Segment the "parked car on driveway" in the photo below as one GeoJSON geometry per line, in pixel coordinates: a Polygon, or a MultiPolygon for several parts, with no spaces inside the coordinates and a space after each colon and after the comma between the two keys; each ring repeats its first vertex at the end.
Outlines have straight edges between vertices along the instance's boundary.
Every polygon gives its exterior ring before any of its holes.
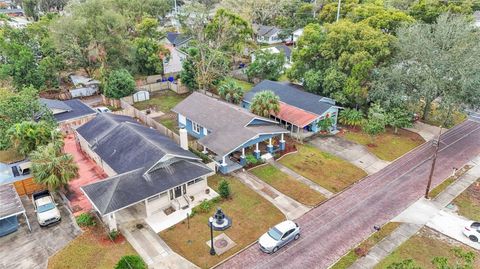
{"type": "Polygon", "coordinates": [[[35,210],[39,224],[43,227],[60,221],[61,220],[61,216],[53,197],[47,189],[43,191],[37,192],[32,194],[32,198],[35,210]]]}
{"type": "Polygon", "coordinates": [[[269,229],[269,231],[261,236],[259,240],[260,247],[263,252],[271,254],[276,252],[277,250],[293,240],[297,240],[300,236],[300,227],[293,221],[288,220],[283,222],[282,222],[273,227],[269,229]]]}
{"type": "Polygon", "coordinates": [[[462,233],[472,241],[474,242],[478,242],[480,238],[480,222],[472,222],[469,226],[465,227],[462,233]]]}
{"type": "Polygon", "coordinates": [[[109,108],[102,106],[100,107],[96,107],[95,109],[97,113],[102,113],[111,112],[109,108]]]}

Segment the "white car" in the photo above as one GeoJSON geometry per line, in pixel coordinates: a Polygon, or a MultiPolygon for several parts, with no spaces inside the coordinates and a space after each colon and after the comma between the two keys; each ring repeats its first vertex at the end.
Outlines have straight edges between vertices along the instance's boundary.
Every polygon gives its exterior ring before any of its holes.
{"type": "Polygon", "coordinates": [[[465,227],[462,233],[472,241],[474,242],[478,242],[480,237],[480,222],[472,222],[469,226],[465,227]]]}
{"type": "Polygon", "coordinates": [[[261,236],[259,240],[260,249],[264,252],[271,254],[276,252],[277,250],[293,240],[297,240],[300,236],[300,227],[294,221],[286,220],[269,229],[269,231],[261,236]]]}
{"type": "Polygon", "coordinates": [[[61,219],[61,215],[52,196],[51,195],[48,190],[33,193],[32,197],[35,210],[39,224],[43,227],[60,221],[61,219]]]}
{"type": "Polygon", "coordinates": [[[103,106],[99,107],[97,107],[94,109],[98,112],[96,113],[103,113],[110,112],[112,111],[108,108],[103,106]]]}

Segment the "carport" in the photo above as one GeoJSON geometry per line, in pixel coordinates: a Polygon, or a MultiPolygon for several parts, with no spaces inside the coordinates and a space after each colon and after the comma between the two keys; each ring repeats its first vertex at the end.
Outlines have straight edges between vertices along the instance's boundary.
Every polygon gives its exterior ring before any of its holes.
{"type": "Polygon", "coordinates": [[[28,227],[31,232],[31,229],[29,221],[24,207],[19,196],[14,187],[13,184],[0,185],[0,236],[8,234],[17,230],[18,226],[18,221],[17,216],[22,214],[25,216],[28,227]]]}

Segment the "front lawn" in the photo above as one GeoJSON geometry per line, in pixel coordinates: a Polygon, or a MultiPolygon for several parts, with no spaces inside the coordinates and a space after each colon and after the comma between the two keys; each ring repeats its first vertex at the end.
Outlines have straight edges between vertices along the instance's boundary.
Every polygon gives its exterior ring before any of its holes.
{"type": "Polygon", "coordinates": [[[306,205],[310,206],[314,206],[325,200],[324,196],[301,182],[284,173],[275,167],[269,164],[267,164],[250,170],[253,174],[270,185],[274,188],[297,201],[306,205]]]}
{"type": "Polygon", "coordinates": [[[402,261],[406,259],[410,259],[414,260],[416,265],[422,268],[435,268],[431,262],[434,257],[447,257],[451,264],[457,260],[453,251],[452,248],[459,247],[467,251],[471,251],[477,254],[473,268],[480,268],[480,258],[478,254],[475,250],[464,245],[428,228],[423,228],[415,235],[401,245],[375,267],[379,269],[387,268],[390,264],[402,261]]]}
{"type": "Polygon", "coordinates": [[[393,129],[387,129],[387,131],[377,136],[374,141],[374,145],[371,145],[372,141],[369,135],[360,131],[349,130],[344,134],[344,138],[362,145],[366,146],[368,150],[382,160],[392,161],[425,142],[421,136],[415,133],[402,129],[398,129],[398,134],[394,134],[393,129]]]}
{"type": "Polygon", "coordinates": [[[382,227],[380,231],[374,233],[368,238],[355,248],[351,250],[336,263],[330,269],[342,269],[350,267],[355,261],[365,254],[378,243],[386,237],[390,235],[393,231],[399,227],[400,223],[396,222],[389,222],[382,227]]]}
{"type": "Polygon", "coordinates": [[[68,244],[65,248],[58,252],[53,256],[49,258],[48,269],[73,269],[75,268],[82,269],[88,268],[91,269],[109,269],[114,268],[115,264],[119,261],[122,256],[127,255],[138,255],[131,245],[125,240],[116,240],[121,242],[114,243],[108,239],[105,231],[98,223],[96,227],[86,229],[84,233],[80,235],[68,244]]]}
{"type": "Polygon", "coordinates": [[[449,177],[440,184],[430,191],[429,196],[432,198],[434,198],[441,194],[444,190],[452,184],[459,178],[465,174],[472,166],[468,165],[465,165],[465,166],[455,173],[455,175],[449,177]]]}
{"type": "MultiPolygon", "coordinates": [[[[271,227],[285,219],[283,214],[269,202],[234,178],[229,176],[217,175],[208,178],[208,185],[217,191],[219,182],[223,179],[227,180],[230,184],[232,195],[230,199],[221,201],[213,206],[208,213],[199,213],[190,219],[190,227],[188,230],[187,220],[159,233],[160,237],[176,252],[202,268],[209,268],[240,250],[256,240],[271,227]],[[236,246],[219,256],[211,256],[209,253],[209,246],[205,243],[210,237],[210,231],[208,225],[208,218],[214,214],[216,207],[221,207],[224,211],[226,215],[232,218],[233,226],[223,232],[237,244],[236,246]]],[[[221,232],[214,231],[214,236],[221,234],[221,232]]]]}
{"type": "Polygon", "coordinates": [[[323,152],[310,145],[299,145],[297,147],[298,152],[284,156],[278,161],[283,165],[323,187],[333,192],[338,192],[367,175],[363,170],[331,154],[323,152]]]}
{"type": "Polygon", "coordinates": [[[134,107],[140,110],[144,110],[150,108],[154,108],[165,113],[170,113],[172,108],[174,107],[188,96],[190,94],[178,94],[170,90],[163,91],[157,92],[150,94],[150,99],[146,101],[138,102],[133,104],[134,107]]]}
{"type": "Polygon", "coordinates": [[[470,186],[462,193],[454,199],[453,204],[457,206],[459,214],[466,217],[471,220],[480,221],[480,179],[476,179],[478,180],[470,186]]]}

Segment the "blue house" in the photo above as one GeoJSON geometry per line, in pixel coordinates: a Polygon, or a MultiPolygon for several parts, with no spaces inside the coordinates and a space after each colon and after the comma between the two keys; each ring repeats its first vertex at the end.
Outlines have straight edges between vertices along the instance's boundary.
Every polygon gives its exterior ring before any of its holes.
{"type": "Polygon", "coordinates": [[[276,151],[285,149],[285,145],[284,134],[289,132],[273,120],[261,117],[251,113],[241,107],[212,98],[200,93],[193,93],[171,110],[178,114],[178,124],[180,128],[185,128],[190,135],[197,138],[199,144],[203,145],[205,153],[210,152],[215,155],[215,160],[219,169],[223,173],[228,173],[241,168],[246,164],[246,151],[252,150],[256,158],[260,158],[262,149],[272,153],[276,151]],[[260,145],[261,142],[268,143],[265,150],[260,145]],[[274,140],[278,140],[278,144],[274,146],[274,140]]]}
{"type": "Polygon", "coordinates": [[[251,103],[253,98],[257,93],[268,90],[274,92],[280,99],[280,109],[279,113],[271,115],[271,118],[279,122],[289,130],[291,134],[300,137],[305,137],[316,133],[320,131],[317,123],[325,118],[333,118],[333,124],[329,131],[335,132],[337,128],[337,121],[338,111],[340,107],[336,106],[334,100],[304,91],[301,86],[290,83],[270,81],[271,80],[265,80],[252,88],[244,97],[242,103],[242,107],[249,109],[251,103]]]}

